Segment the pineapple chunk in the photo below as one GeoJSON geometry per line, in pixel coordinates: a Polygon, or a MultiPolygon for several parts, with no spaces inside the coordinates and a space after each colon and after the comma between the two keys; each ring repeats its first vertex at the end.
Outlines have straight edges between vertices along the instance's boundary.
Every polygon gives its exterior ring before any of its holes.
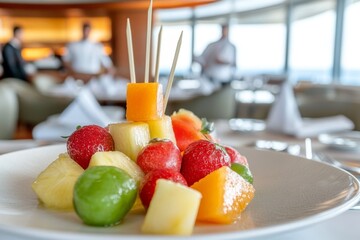
{"type": "Polygon", "coordinates": [[[80,175],[84,172],[84,169],[74,161],[66,154],[60,154],[58,158],[47,167],[37,178],[32,184],[32,188],[35,192],[40,200],[46,207],[56,209],[65,210],[69,210],[73,209],[73,190],[75,183],[80,175]]]}
{"type": "Polygon", "coordinates": [[[140,167],[133,161],[127,156],[123,153],[118,151],[108,151],[106,152],[98,152],[94,154],[91,158],[89,165],[89,167],[96,166],[114,166],[119,168],[123,170],[127,173],[138,183],[143,180],[144,174],[140,167]]]}
{"type": "Polygon", "coordinates": [[[132,159],[134,161],[136,161],[137,156],[143,147],[147,145],[150,139],[149,127],[147,123],[139,122],[122,122],[124,123],[109,124],[109,130],[114,140],[115,146],[115,150],[122,152],[132,159]]]}
{"type": "Polygon", "coordinates": [[[156,184],[155,191],[149,207],[141,230],[143,233],[158,234],[186,235],[190,235],[192,233],[195,223],[202,195],[197,191],[177,183],[167,180],[159,179],[156,184]]]}
{"type": "Polygon", "coordinates": [[[147,122],[149,126],[150,133],[150,137],[151,139],[156,138],[164,139],[168,139],[175,143],[176,145],[176,141],[172,125],[172,121],[170,116],[164,116],[163,118],[156,120],[152,120],[147,122]]]}

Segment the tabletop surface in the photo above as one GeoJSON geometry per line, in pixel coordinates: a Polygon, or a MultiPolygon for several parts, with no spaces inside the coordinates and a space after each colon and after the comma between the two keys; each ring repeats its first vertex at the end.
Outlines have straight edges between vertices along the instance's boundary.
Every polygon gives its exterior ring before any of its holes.
{"type": "MultiPolygon", "coordinates": [[[[360,239],[360,229],[355,227],[360,219],[360,211],[351,209],[337,216],[314,225],[287,232],[256,239],[281,240],[289,240],[316,239],[321,240],[354,239],[360,239]]],[[[262,140],[266,140],[279,141],[300,146],[301,149],[300,154],[304,154],[305,143],[304,139],[299,139],[288,136],[272,133],[265,131],[242,133],[244,132],[235,132],[230,129],[227,120],[219,120],[215,122],[217,136],[223,144],[230,145],[236,147],[252,145],[255,141],[262,140]]],[[[360,151],[341,151],[329,148],[320,143],[316,138],[312,138],[312,144],[314,151],[320,151],[339,160],[360,161],[359,156],[360,151]]],[[[37,141],[31,140],[20,140],[8,141],[0,140],[0,154],[7,152],[6,150],[11,151],[19,150],[25,148],[30,148],[43,145],[52,144],[52,142],[37,141]]],[[[24,237],[14,235],[4,232],[0,232],[0,239],[17,240],[24,239],[24,237]]]]}

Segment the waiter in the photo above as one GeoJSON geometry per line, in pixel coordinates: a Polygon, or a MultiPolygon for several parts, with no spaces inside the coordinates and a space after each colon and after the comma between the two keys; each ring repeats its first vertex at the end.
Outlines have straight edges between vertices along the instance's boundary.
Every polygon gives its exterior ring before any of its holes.
{"type": "Polygon", "coordinates": [[[25,62],[21,55],[21,49],[23,38],[23,29],[19,26],[15,26],[13,29],[13,38],[9,42],[5,44],[2,50],[3,70],[3,74],[2,78],[14,78],[23,80],[27,81],[28,79],[27,72],[26,74],[25,67],[26,63],[25,62]]]}
{"type": "Polygon", "coordinates": [[[233,80],[234,75],[236,68],[236,49],[235,45],[230,42],[228,36],[229,31],[229,27],[226,23],[226,25],[222,25],[222,35],[219,40],[208,45],[204,51],[199,57],[195,57],[193,60],[201,64],[202,70],[202,74],[209,79],[216,83],[226,84],[233,80]]]}
{"type": "Polygon", "coordinates": [[[89,38],[91,30],[91,25],[88,23],[84,23],[82,27],[82,39],[79,41],[71,43],[67,46],[67,53],[63,57],[65,65],[69,71],[73,74],[96,75],[102,72],[103,68],[109,71],[112,70],[112,62],[110,58],[105,54],[102,43],[93,42],[89,38]]]}

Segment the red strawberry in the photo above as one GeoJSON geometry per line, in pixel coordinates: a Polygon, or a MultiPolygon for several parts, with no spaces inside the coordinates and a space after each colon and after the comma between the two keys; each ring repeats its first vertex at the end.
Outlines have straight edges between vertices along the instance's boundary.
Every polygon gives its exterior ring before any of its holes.
{"type": "Polygon", "coordinates": [[[182,184],[186,186],[187,186],[187,183],[184,177],[178,172],[173,170],[167,169],[157,169],[159,170],[154,170],[146,174],[141,184],[140,189],[140,194],[139,194],[141,201],[143,205],[146,209],[150,206],[149,205],[154,193],[156,185],[156,181],[159,179],[165,179],[170,180],[174,182],[182,184]]]}
{"type": "Polygon", "coordinates": [[[223,166],[230,166],[230,158],[224,148],[218,144],[207,140],[199,140],[189,145],[186,149],[183,156],[182,163],[181,172],[186,180],[190,186],[204,177],[215,170],[223,166]]]}
{"type": "Polygon", "coordinates": [[[180,151],[176,145],[172,141],[165,139],[153,139],[149,144],[142,149],[138,155],[136,162],[145,174],[153,170],[160,169],[169,169],[180,172],[181,164],[182,157],[180,151]]]}
{"type": "Polygon", "coordinates": [[[90,159],[94,153],[102,151],[114,151],[114,142],[112,137],[106,129],[96,125],[87,125],[89,126],[84,126],[78,129],[71,134],[67,141],[67,151],[71,158],[76,161],[79,165],[85,169],[88,167],[90,159]]]}
{"type": "Polygon", "coordinates": [[[228,154],[229,154],[231,161],[231,163],[238,163],[243,165],[248,166],[247,158],[246,157],[241,155],[237,150],[229,146],[225,146],[225,149],[228,154]]]}

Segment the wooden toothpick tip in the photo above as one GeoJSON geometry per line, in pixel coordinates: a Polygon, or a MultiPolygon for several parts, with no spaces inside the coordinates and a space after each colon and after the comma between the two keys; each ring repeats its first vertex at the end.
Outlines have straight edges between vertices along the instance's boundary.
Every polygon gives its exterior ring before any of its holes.
{"type": "Polygon", "coordinates": [[[170,93],[174,78],[175,70],[179,54],[181,46],[182,41],[183,31],[182,31],[180,35],[179,40],[178,40],[176,49],[172,65],[170,73],[169,78],[167,85],[166,92],[164,98],[164,111],[165,113],[166,109],[170,93]]]}
{"type": "Polygon", "coordinates": [[[157,51],[156,60],[155,73],[155,77],[154,82],[158,82],[159,80],[159,71],[160,57],[161,47],[162,31],[163,27],[161,24],[160,30],[158,36],[157,51]]]}
{"type": "Polygon", "coordinates": [[[136,83],[136,77],[134,59],[133,49],[132,40],[132,36],[131,29],[130,20],[131,19],[127,18],[127,24],[126,33],[127,39],[128,55],[129,59],[130,75],[131,83],[136,83]]]}
{"type": "Polygon", "coordinates": [[[150,0],[150,4],[148,9],[147,26],[146,46],[145,67],[145,78],[144,82],[147,83],[149,82],[149,77],[150,53],[150,49],[151,33],[152,15],[152,5],[153,1],[151,0],[150,0]]]}

